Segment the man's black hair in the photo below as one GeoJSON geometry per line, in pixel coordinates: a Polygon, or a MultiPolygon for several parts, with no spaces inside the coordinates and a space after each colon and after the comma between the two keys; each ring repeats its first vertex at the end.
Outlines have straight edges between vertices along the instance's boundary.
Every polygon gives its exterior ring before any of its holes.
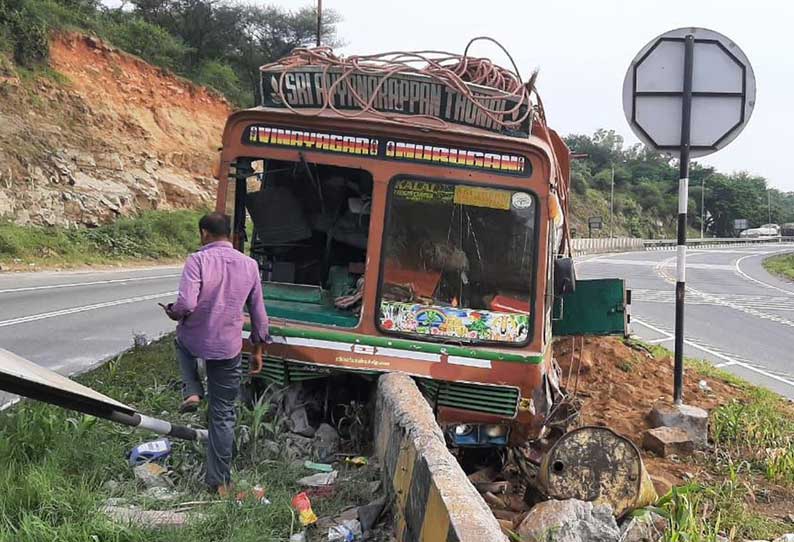
{"type": "Polygon", "coordinates": [[[214,237],[229,237],[231,233],[230,216],[217,212],[204,215],[199,222],[199,229],[205,231],[214,237]]]}

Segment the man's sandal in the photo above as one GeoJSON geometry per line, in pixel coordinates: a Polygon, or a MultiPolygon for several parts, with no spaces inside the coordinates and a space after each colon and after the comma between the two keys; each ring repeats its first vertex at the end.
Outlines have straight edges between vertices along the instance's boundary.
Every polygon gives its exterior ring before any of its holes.
{"type": "Polygon", "coordinates": [[[181,403],[179,409],[179,413],[183,414],[188,413],[197,412],[200,400],[186,400],[181,403]]]}

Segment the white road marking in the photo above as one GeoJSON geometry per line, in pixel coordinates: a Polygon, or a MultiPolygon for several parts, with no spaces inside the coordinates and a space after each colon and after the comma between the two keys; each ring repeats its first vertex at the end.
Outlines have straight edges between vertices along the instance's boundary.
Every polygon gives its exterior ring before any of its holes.
{"type": "Polygon", "coordinates": [[[179,273],[175,274],[170,274],[150,276],[119,279],[114,279],[94,281],[78,283],[66,283],[60,284],[25,287],[4,289],[0,289],[0,294],[18,292],[44,290],[84,286],[130,282],[134,282],[167,278],[180,277],[179,273]]]}
{"type": "MultiPolygon", "coordinates": [[[[738,259],[735,263],[735,271],[741,276],[746,279],[761,285],[765,287],[773,289],[784,293],[788,295],[794,296],[794,291],[787,290],[770,284],[762,281],[750,276],[741,270],[740,263],[744,260],[755,255],[751,254],[738,259]]],[[[789,252],[792,250],[790,249],[776,251],[775,253],[780,253],[789,252]]]]}
{"type": "MultiPolygon", "coordinates": [[[[710,294],[687,286],[686,291],[687,295],[699,296],[700,300],[714,304],[728,307],[761,319],[770,321],[790,327],[794,328],[794,321],[775,315],[766,313],[751,306],[741,304],[723,297],[719,294],[710,294]]],[[[665,270],[668,265],[677,258],[673,257],[659,263],[655,270],[658,276],[667,282],[673,284],[674,280],[665,270]]],[[[766,285],[774,289],[789,293],[794,294],[785,290],[777,288],[771,285],[766,285]]],[[[770,308],[765,306],[761,308],[770,308]]],[[[756,280],[748,276],[752,280],[756,280]]]]}
{"type": "MultiPolygon", "coordinates": [[[[728,306],[735,304],[753,310],[768,310],[790,312],[794,311],[794,304],[790,298],[781,296],[774,296],[724,293],[716,294],[706,294],[706,298],[697,291],[688,289],[687,304],[698,305],[705,305],[728,306]]],[[[632,300],[653,303],[671,304],[675,302],[675,292],[667,290],[632,288],[632,300]]]]}
{"type": "MultiPolygon", "coordinates": [[[[739,361],[729,356],[703,346],[685,338],[684,342],[685,344],[715,357],[724,361],[720,366],[738,366],[794,388],[794,381],[782,377],[760,368],[754,366],[750,364],[739,361]]],[[[664,335],[670,335],[667,331],[637,319],[633,318],[632,322],[637,323],[651,330],[664,335]]]]}
{"type": "Polygon", "coordinates": [[[0,321],[0,327],[6,327],[54,317],[64,316],[68,315],[121,305],[134,303],[170,296],[176,295],[178,291],[171,291],[122,299],[106,302],[65,309],[21,317],[0,321]]]}

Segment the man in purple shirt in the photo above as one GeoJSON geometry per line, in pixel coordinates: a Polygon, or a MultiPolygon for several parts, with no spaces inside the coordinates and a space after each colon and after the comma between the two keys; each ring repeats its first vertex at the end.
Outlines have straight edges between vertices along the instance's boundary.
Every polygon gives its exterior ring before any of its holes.
{"type": "Polygon", "coordinates": [[[244,319],[243,309],[247,304],[251,320],[250,340],[254,346],[251,358],[251,374],[261,371],[263,344],[269,342],[268,321],[264,305],[258,265],[256,261],[235,250],[230,241],[230,220],[225,214],[213,213],[203,216],[199,223],[202,248],[189,256],[183,268],[177,301],[165,307],[167,315],[178,322],[176,345],[182,375],[183,411],[195,410],[205,393],[197,369],[197,358],[205,359],[209,400],[208,411],[209,422],[206,483],[213,490],[228,490],[234,438],[235,402],[238,395],[241,377],[242,330],[244,319]]]}

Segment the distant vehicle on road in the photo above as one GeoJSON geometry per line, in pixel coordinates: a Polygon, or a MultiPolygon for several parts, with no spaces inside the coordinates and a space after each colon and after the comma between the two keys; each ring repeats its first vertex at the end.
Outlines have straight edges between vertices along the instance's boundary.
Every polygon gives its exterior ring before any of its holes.
{"type": "Polygon", "coordinates": [[[759,228],[754,228],[745,230],[740,233],[740,237],[745,238],[773,237],[780,235],[780,230],[778,225],[766,225],[759,228]]]}
{"type": "Polygon", "coordinates": [[[768,224],[765,224],[760,227],[762,229],[772,229],[775,231],[774,235],[780,235],[781,227],[780,225],[772,223],[768,224]]]}
{"type": "Polygon", "coordinates": [[[790,237],[794,237],[794,223],[785,223],[781,225],[781,233],[779,233],[783,236],[790,237]]]}

